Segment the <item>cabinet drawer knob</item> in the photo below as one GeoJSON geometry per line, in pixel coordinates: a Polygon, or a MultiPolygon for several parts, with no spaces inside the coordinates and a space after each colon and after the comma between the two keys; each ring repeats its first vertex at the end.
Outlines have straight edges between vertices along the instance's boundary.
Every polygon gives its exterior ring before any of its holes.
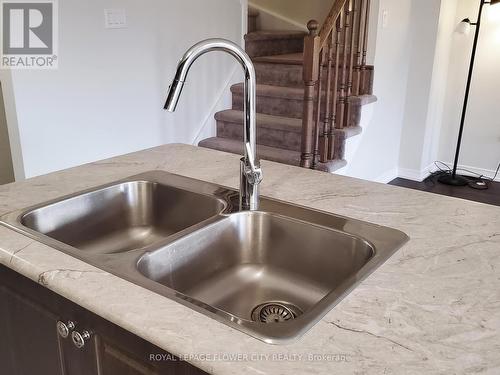
{"type": "Polygon", "coordinates": [[[85,330],[81,332],[81,333],[77,331],[73,331],[71,335],[72,339],[74,345],[79,349],[83,348],[85,346],[85,342],[89,340],[91,337],[91,333],[85,330]]]}
{"type": "Polygon", "coordinates": [[[64,338],[66,338],[69,336],[70,332],[74,330],[75,329],[75,325],[74,322],[70,321],[66,322],[68,323],[61,322],[63,321],[58,321],[57,324],[57,330],[60,336],[64,338]]]}

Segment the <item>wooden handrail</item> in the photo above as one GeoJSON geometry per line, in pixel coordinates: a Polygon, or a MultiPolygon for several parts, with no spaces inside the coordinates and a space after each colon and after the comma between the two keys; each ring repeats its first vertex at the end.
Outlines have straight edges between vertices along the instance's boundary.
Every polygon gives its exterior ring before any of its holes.
{"type": "Polygon", "coordinates": [[[336,26],[337,20],[345,4],[349,0],[335,0],[335,1],[326,19],[321,28],[319,33],[320,41],[320,48],[324,47],[328,40],[328,38],[332,31],[336,26]]]}

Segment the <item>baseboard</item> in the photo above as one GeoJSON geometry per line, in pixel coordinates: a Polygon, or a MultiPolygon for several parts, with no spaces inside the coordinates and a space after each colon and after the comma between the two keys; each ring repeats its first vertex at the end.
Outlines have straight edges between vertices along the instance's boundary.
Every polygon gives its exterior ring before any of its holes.
{"type": "Polygon", "coordinates": [[[388,171],[379,176],[373,180],[372,181],[380,183],[386,184],[395,179],[398,177],[398,168],[394,168],[394,169],[388,171]]]}
{"type": "MultiPolygon", "coordinates": [[[[419,182],[423,181],[433,173],[439,170],[433,162],[432,164],[422,170],[418,170],[401,168],[398,169],[398,175],[397,177],[419,182]]],[[[480,168],[464,165],[458,165],[459,170],[458,173],[465,176],[475,176],[482,175],[489,178],[493,178],[496,171],[487,169],[480,168]]],[[[500,182],[500,173],[496,176],[495,181],[500,182]]],[[[453,164],[450,162],[444,164],[450,166],[453,164]]]]}
{"type": "MultiPolygon", "coordinates": [[[[480,168],[464,165],[460,165],[459,163],[458,168],[458,174],[466,176],[478,177],[478,175],[482,175],[488,178],[493,178],[497,170],[493,170],[480,168]]],[[[494,181],[499,182],[500,182],[500,172],[499,172],[496,177],[494,181]]],[[[448,162],[450,163],[444,163],[450,166],[454,163],[448,162]]],[[[437,168],[434,168],[433,171],[437,171],[437,168]]]]}
{"type": "Polygon", "coordinates": [[[421,170],[410,169],[404,168],[398,168],[398,170],[397,177],[415,181],[421,182],[425,180],[432,172],[432,168],[435,164],[432,164],[421,170]]]}

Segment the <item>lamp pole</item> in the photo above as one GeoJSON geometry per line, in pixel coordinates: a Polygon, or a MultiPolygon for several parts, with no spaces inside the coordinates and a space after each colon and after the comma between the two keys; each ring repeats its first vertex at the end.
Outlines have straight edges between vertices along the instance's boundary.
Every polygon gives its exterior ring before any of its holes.
{"type": "Polygon", "coordinates": [[[459,160],[464,127],[466,116],[472,77],[474,69],[474,65],[480,31],[483,8],[485,4],[495,4],[499,2],[499,0],[485,1],[487,0],[481,0],[478,18],[476,23],[471,23],[469,19],[466,19],[461,22],[466,22],[473,26],[476,26],[472,52],[466,88],[464,102],[459,131],[456,151],[452,173],[448,173],[440,176],[438,179],[439,182],[447,185],[458,186],[464,186],[468,184],[468,181],[465,177],[457,175],[458,164],[459,160]]]}

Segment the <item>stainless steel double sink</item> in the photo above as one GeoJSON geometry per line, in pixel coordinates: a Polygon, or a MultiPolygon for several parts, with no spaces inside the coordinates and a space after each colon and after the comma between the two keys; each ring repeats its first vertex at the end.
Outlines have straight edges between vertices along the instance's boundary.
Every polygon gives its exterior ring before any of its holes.
{"type": "Polygon", "coordinates": [[[199,312],[266,342],[274,344],[285,343],[300,337],[409,239],[399,231],[262,197],[260,212],[238,212],[238,192],[221,186],[159,171],[143,174],[6,215],[0,218],[1,223],[39,241],[93,265],[185,305],[199,312]]]}

